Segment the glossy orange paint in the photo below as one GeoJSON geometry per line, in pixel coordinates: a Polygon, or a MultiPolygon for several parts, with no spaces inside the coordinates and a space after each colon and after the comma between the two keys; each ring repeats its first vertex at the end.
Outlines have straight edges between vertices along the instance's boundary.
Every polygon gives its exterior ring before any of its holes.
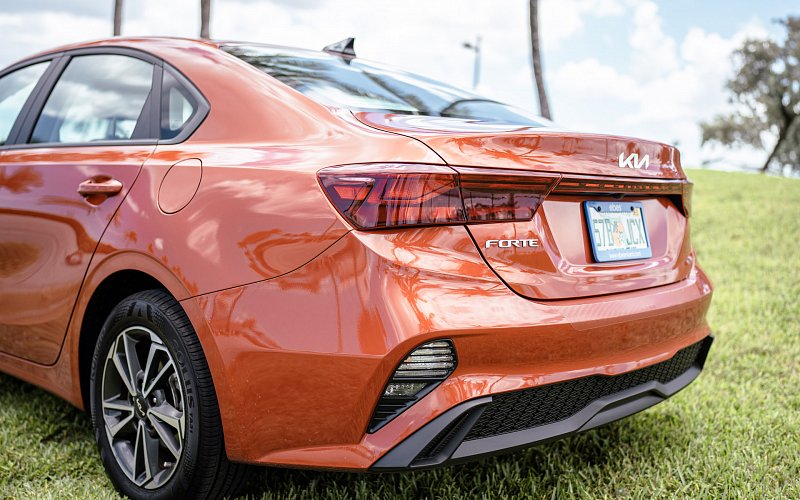
{"type": "Polygon", "coordinates": [[[279,278],[191,299],[201,310],[227,371],[223,379],[227,389],[220,391],[229,455],[248,462],[336,468],[365,468],[415,430],[455,404],[478,396],[528,387],[598,373],[620,373],[668,359],[681,348],[710,334],[704,317],[710,301],[710,284],[696,267],[687,280],[651,290],[584,299],[538,303],[517,296],[486,268],[464,227],[443,227],[372,233],[351,232],[303,268],[279,278]],[[365,436],[367,424],[386,380],[407,352],[426,340],[444,337],[454,339],[460,363],[453,377],[376,433],[365,436]],[[253,387],[261,387],[254,399],[253,387]]]}
{"type": "Polygon", "coordinates": [[[710,333],[704,317],[711,298],[711,285],[693,258],[686,219],[668,198],[643,198],[654,258],[638,263],[592,264],[577,194],[550,197],[531,222],[418,228],[372,232],[355,231],[328,203],[315,174],[327,166],[373,162],[397,162],[530,169],[551,172],[684,180],[676,149],[654,143],[553,131],[490,130],[463,122],[459,131],[445,121],[348,113],[324,107],[217,48],[215,43],[170,39],[116,39],[66,47],[126,47],[148,52],[180,70],[207,98],[212,109],[198,130],[183,144],[148,146],[20,148],[0,152],[0,247],[5,257],[0,270],[0,369],[43,387],[82,408],[80,339],[89,302],[100,285],[119,271],[137,270],[152,277],[181,302],[203,345],[219,400],[228,456],[234,461],[341,469],[364,469],[436,416],[459,403],[480,396],[601,373],[617,374],[657,363],[710,333]],[[373,435],[365,430],[388,377],[408,352],[426,340],[451,337],[460,361],[454,374],[428,395],[373,435]],[[110,176],[122,182],[122,193],[90,204],[76,192],[78,183],[95,176],[110,176]],[[480,246],[487,239],[518,238],[524,233],[547,243],[534,253],[480,246]],[[632,172],[615,166],[617,150],[650,155],[653,169],[632,172]]]}
{"type": "Polygon", "coordinates": [[[684,179],[685,175],[681,168],[679,151],[674,147],[662,143],[616,136],[478,122],[449,118],[362,112],[354,114],[359,120],[376,128],[416,138],[431,147],[450,165],[502,168],[589,175],[670,179],[684,179]],[[625,158],[635,153],[642,157],[649,156],[649,168],[641,169],[619,168],[619,156],[622,152],[625,158]]]}
{"type": "Polygon", "coordinates": [[[137,177],[141,166],[153,150],[155,146],[122,146],[112,151],[103,147],[84,147],[76,151],[69,148],[36,148],[4,151],[0,158],[0,248],[4,248],[3,271],[0,280],[0,352],[47,365],[55,362],[61,348],[68,322],[85,274],[94,253],[105,254],[111,249],[106,245],[99,245],[102,233],[137,177]],[[122,183],[122,190],[113,196],[96,195],[85,197],[78,193],[79,185],[84,181],[111,177],[122,183]]]}
{"type": "MultiPolygon", "coordinates": [[[[597,263],[593,260],[590,240],[581,203],[585,197],[565,196],[551,196],[544,203],[532,221],[524,222],[468,226],[479,246],[483,255],[498,274],[513,290],[524,296],[536,299],[563,299],[631,291],[673,283],[687,278],[693,267],[687,220],[668,198],[644,198],[626,197],[626,201],[640,201],[643,205],[653,257],[644,261],[597,263]],[[522,238],[541,239],[539,247],[522,252],[514,248],[486,247],[485,242],[489,240],[522,238]]],[[[596,200],[614,201],[614,198],[595,196],[596,200]]]]}

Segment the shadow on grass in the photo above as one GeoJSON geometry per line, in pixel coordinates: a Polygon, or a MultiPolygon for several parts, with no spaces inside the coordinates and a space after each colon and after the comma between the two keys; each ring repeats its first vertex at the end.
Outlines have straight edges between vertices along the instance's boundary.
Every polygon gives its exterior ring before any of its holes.
{"type": "Polygon", "coordinates": [[[91,421],[88,415],[65,401],[35,386],[6,375],[0,372],[0,404],[5,410],[2,414],[3,425],[9,426],[24,425],[41,442],[60,442],[87,441],[94,442],[91,421]]]}
{"type": "Polygon", "coordinates": [[[102,477],[102,468],[96,449],[89,417],[66,402],[36,387],[0,373],[0,485],[11,487],[26,484],[31,487],[60,479],[85,479],[92,482],[102,477]]]}
{"type": "Polygon", "coordinates": [[[659,455],[667,445],[673,453],[683,453],[692,443],[677,415],[645,412],[632,419],[623,420],[585,433],[513,453],[487,458],[474,462],[427,471],[383,474],[328,472],[271,468],[255,470],[242,493],[252,498],[340,498],[345,497],[368,498],[451,498],[485,496],[537,497],[550,496],[559,491],[572,492],[571,483],[578,481],[589,487],[594,487],[610,474],[624,470],[630,471],[659,465],[659,455]]]}

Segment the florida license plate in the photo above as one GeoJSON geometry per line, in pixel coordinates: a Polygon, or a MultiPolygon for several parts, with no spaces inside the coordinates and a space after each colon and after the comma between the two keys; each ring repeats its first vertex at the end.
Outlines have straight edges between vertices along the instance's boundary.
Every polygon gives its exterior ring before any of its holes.
{"type": "Polygon", "coordinates": [[[624,202],[584,201],[584,209],[595,261],[603,262],[650,258],[652,254],[646,229],[642,204],[638,202],[624,202]]]}

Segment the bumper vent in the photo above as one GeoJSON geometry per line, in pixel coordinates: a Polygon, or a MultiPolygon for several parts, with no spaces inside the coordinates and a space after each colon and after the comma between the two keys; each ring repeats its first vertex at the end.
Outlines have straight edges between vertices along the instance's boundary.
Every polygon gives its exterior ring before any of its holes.
{"type": "Polygon", "coordinates": [[[374,433],[427,394],[437,386],[453,372],[457,364],[456,352],[452,342],[447,338],[426,343],[413,350],[400,364],[387,384],[375,410],[368,429],[368,433],[374,433]]]}
{"type": "Polygon", "coordinates": [[[466,441],[490,437],[553,423],[566,419],[578,412],[597,399],[630,389],[642,384],[652,381],[667,383],[677,378],[697,363],[702,364],[702,359],[707,351],[706,343],[710,344],[710,338],[679,350],[674,357],[666,361],[634,371],[614,376],[597,375],[523,390],[494,395],[491,404],[487,405],[477,422],[470,430],[465,439],[466,441]]]}

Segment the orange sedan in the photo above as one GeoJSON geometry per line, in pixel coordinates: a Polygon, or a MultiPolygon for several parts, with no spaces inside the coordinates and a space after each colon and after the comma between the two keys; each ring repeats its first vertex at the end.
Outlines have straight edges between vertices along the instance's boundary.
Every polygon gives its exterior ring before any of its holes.
{"type": "Polygon", "coordinates": [[[450,464],[583,431],[638,412],[673,395],[699,375],[712,341],[705,317],[712,295],[710,282],[698,265],[689,238],[691,188],[674,147],[644,140],[567,131],[517,109],[441,83],[358,58],[349,39],[318,52],[266,45],[157,38],[117,38],[53,49],[0,71],[0,369],[60,396],[91,414],[103,463],[118,491],[133,498],[215,498],[233,493],[250,464],[370,471],[409,470],[450,464]]]}

